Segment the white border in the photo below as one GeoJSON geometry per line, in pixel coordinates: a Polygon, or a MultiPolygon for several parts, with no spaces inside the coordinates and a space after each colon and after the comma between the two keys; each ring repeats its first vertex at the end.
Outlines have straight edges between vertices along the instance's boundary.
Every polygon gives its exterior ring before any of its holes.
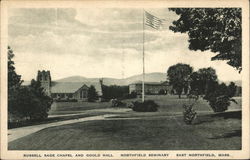
{"type": "MultiPolygon", "coordinates": [[[[66,153],[70,154],[81,153],[85,154],[88,153],[111,153],[115,156],[109,159],[159,159],[216,159],[219,157],[176,157],[175,154],[190,153],[209,153],[207,154],[229,153],[232,157],[220,157],[220,159],[246,159],[250,158],[249,151],[249,83],[249,12],[249,2],[246,0],[240,0],[236,1],[232,0],[208,0],[204,1],[192,0],[188,1],[182,0],[161,0],[155,1],[151,0],[145,1],[123,1],[119,0],[107,1],[109,0],[103,1],[99,0],[94,2],[89,0],[90,1],[2,1],[1,4],[1,82],[1,147],[1,159],[24,159],[22,154],[26,153],[47,154],[52,153],[56,154],[61,153],[66,153]],[[243,90],[242,107],[243,111],[242,112],[242,150],[170,150],[163,150],[145,151],[141,150],[139,151],[135,150],[107,151],[103,150],[93,151],[31,151],[8,151],[7,148],[7,80],[7,53],[7,48],[8,36],[7,38],[8,29],[7,14],[8,8],[43,8],[41,7],[52,8],[56,7],[59,8],[86,8],[90,7],[97,8],[110,8],[114,7],[127,8],[150,8],[159,7],[163,8],[174,7],[242,7],[243,31],[242,33],[243,37],[242,45],[243,49],[242,55],[243,59],[242,82],[243,90]],[[140,154],[149,153],[167,153],[171,155],[167,158],[155,157],[121,157],[120,153],[142,153],[140,154]]],[[[70,159],[68,158],[58,157],[56,158],[46,158],[49,159],[70,159]]],[[[99,157],[94,159],[108,159],[108,158],[99,157]]],[[[93,159],[84,157],[80,159],[93,159]]],[[[45,159],[43,158],[34,158],[37,159],[45,159]]],[[[80,158],[69,158],[72,159],[78,159],[80,158]]],[[[32,159],[31,157],[26,159],[32,159]]]]}

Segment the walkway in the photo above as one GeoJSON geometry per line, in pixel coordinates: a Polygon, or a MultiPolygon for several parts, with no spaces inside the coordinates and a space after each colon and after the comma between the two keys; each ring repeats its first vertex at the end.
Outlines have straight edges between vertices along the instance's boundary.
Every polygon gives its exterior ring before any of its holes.
{"type": "Polygon", "coordinates": [[[8,130],[8,142],[10,142],[25,136],[36,132],[46,128],[51,127],[63,125],[75,123],[87,121],[98,120],[105,120],[103,119],[116,116],[118,115],[112,114],[105,114],[107,115],[94,116],[82,118],[69,120],[62,121],[45,124],[30,126],[17,128],[11,129],[8,130]]]}

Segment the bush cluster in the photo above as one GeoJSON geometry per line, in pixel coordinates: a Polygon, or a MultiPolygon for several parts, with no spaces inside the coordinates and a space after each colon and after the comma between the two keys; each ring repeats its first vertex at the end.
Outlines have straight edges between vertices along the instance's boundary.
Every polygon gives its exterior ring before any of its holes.
{"type": "Polygon", "coordinates": [[[133,104],[132,109],[133,111],[142,112],[156,112],[158,110],[159,106],[159,105],[154,102],[153,100],[147,100],[143,102],[137,102],[139,101],[132,102],[133,104]]]}

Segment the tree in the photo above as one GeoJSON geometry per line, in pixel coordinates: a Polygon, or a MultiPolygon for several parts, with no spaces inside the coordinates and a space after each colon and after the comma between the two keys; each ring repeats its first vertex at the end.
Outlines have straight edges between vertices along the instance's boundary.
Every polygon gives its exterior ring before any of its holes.
{"type": "Polygon", "coordinates": [[[229,65],[236,68],[240,72],[242,69],[242,63],[241,59],[242,55],[242,29],[241,22],[242,24],[241,12],[241,8],[171,8],[170,10],[175,12],[179,16],[179,20],[173,21],[172,26],[169,27],[171,31],[183,33],[188,33],[189,39],[189,50],[200,50],[202,51],[209,50],[217,54],[210,60],[227,60],[229,65]]]}
{"type": "Polygon", "coordinates": [[[228,95],[231,97],[235,96],[236,92],[236,89],[237,87],[234,82],[230,82],[230,84],[228,86],[228,95]]]}
{"type": "Polygon", "coordinates": [[[22,82],[24,81],[21,80],[21,76],[16,73],[14,65],[15,64],[13,60],[11,59],[14,58],[14,54],[12,49],[8,46],[8,90],[14,90],[20,87],[22,82]]]}
{"type": "Polygon", "coordinates": [[[89,102],[93,102],[97,100],[98,100],[98,93],[97,93],[95,88],[92,84],[88,90],[87,98],[89,102]]]}
{"type": "Polygon", "coordinates": [[[43,89],[38,81],[32,80],[30,86],[23,86],[18,89],[15,93],[13,97],[14,97],[12,103],[14,113],[20,117],[18,118],[24,118],[30,120],[39,120],[47,118],[48,114],[48,112],[52,103],[52,99],[46,95],[43,91],[43,89]]]}
{"type": "Polygon", "coordinates": [[[207,91],[209,86],[213,85],[211,84],[217,81],[217,76],[216,72],[213,68],[209,67],[208,68],[204,68],[200,69],[196,72],[193,72],[191,76],[190,75],[191,79],[190,85],[191,87],[191,91],[195,91],[198,92],[199,95],[204,95],[207,91]]]}
{"type": "Polygon", "coordinates": [[[48,112],[50,109],[52,102],[52,98],[46,95],[46,93],[44,91],[43,87],[41,87],[41,85],[40,81],[35,81],[33,78],[31,81],[30,89],[32,93],[33,94],[34,94],[35,99],[37,99],[39,105],[33,109],[33,114],[31,118],[32,119],[43,119],[47,118],[48,114],[48,112]]]}
{"type": "MultiPolygon", "coordinates": [[[[14,115],[18,115],[18,113],[15,109],[15,102],[17,92],[20,87],[22,82],[24,82],[21,80],[21,76],[16,73],[14,65],[14,61],[12,59],[14,58],[14,54],[12,49],[8,46],[8,53],[7,51],[8,57],[8,113],[14,115]]],[[[10,115],[9,116],[10,118],[10,115]]]]}
{"type": "Polygon", "coordinates": [[[170,85],[172,85],[173,89],[176,91],[179,96],[179,98],[181,98],[181,94],[184,88],[187,88],[189,84],[190,78],[191,72],[192,74],[193,69],[190,65],[186,64],[179,63],[177,64],[172,66],[168,68],[167,74],[169,81],[170,85]]]}
{"type": "MultiPolygon", "coordinates": [[[[205,96],[204,99],[208,101],[210,105],[214,112],[223,112],[227,110],[230,103],[231,102],[237,103],[233,98],[232,100],[232,95],[229,91],[229,86],[225,86],[227,85],[224,83],[218,84],[220,83],[215,83],[213,87],[208,89],[208,91],[205,96]]],[[[210,85],[209,87],[211,87],[210,85]]]]}
{"type": "Polygon", "coordinates": [[[106,100],[108,100],[118,98],[123,98],[127,95],[129,94],[129,87],[127,86],[122,86],[112,85],[108,86],[106,85],[102,85],[102,98],[106,100]]]}

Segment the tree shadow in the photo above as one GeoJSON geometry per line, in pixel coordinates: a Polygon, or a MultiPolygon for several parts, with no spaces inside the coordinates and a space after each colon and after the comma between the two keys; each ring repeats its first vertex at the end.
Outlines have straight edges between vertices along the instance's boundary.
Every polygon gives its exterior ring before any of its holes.
{"type": "Polygon", "coordinates": [[[215,139],[228,138],[237,137],[241,137],[242,135],[242,130],[241,129],[239,130],[234,130],[231,132],[225,133],[221,135],[215,136],[211,138],[208,139],[215,139]]]}
{"type": "Polygon", "coordinates": [[[241,119],[242,117],[242,111],[228,111],[230,112],[217,113],[210,116],[213,117],[221,117],[225,119],[233,118],[234,119],[241,119]]]}
{"type": "Polygon", "coordinates": [[[194,125],[199,125],[205,123],[210,123],[215,121],[219,118],[228,119],[241,119],[242,117],[242,111],[227,111],[229,112],[217,113],[211,114],[203,116],[200,120],[199,118],[199,114],[198,116],[198,120],[197,118],[193,124],[194,125]]]}

